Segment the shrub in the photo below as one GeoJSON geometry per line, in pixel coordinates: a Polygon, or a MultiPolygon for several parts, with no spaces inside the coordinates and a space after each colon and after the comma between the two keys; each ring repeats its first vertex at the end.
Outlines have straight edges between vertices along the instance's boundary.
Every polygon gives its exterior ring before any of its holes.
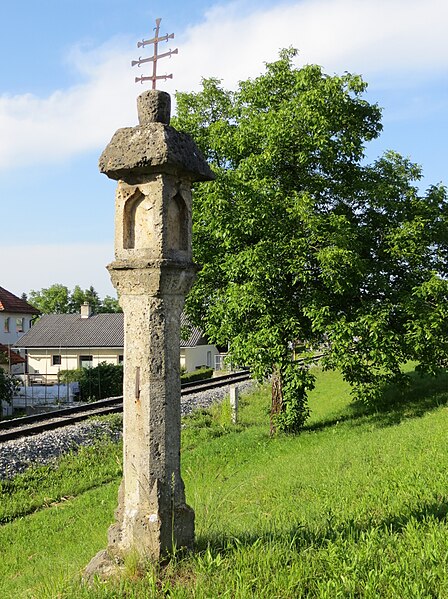
{"type": "Polygon", "coordinates": [[[98,366],[91,368],[84,368],[69,370],[61,370],[59,373],[59,381],[62,383],[78,382],[80,387],[80,393],[82,401],[93,401],[109,397],[119,396],[123,394],[123,366],[112,364],[105,362],[101,362],[98,366]]]}
{"type": "Polygon", "coordinates": [[[81,376],[79,380],[81,397],[85,401],[93,401],[109,397],[119,396],[123,394],[123,366],[112,364],[106,362],[102,362],[93,368],[81,368],[81,376]]]}
{"type": "Polygon", "coordinates": [[[185,383],[211,378],[213,374],[213,369],[205,367],[191,372],[186,373],[181,375],[181,383],[185,383]]]}
{"type": "MultiPolygon", "coordinates": [[[[102,362],[94,368],[85,368],[70,370],[61,370],[59,374],[59,381],[63,383],[78,382],[80,387],[80,393],[82,401],[93,401],[109,397],[120,396],[123,394],[123,366],[111,364],[106,362],[102,362]]],[[[181,379],[182,383],[211,378],[213,373],[213,369],[204,367],[181,375],[181,379]]]]}
{"type": "MultiPolygon", "coordinates": [[[[0,367],[0,406],[3,401],[10,404],[17,384],[17,380],[11,375],[6,372],[0,367]]],[[[1,416],[1,410],[0,412],[0,418],[1,416]]]]}
{"type": "Polygon", "coordinates": [[[79,382],[82,376],[82,369],[64,370],[59,370],[59,383],[65,384],[75,382],[79,382]]]}

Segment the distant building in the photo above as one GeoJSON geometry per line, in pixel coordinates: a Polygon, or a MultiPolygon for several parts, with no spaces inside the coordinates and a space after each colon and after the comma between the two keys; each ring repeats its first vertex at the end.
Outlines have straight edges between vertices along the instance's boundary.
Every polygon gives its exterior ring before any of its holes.
{"type": "Polygon", "coordinates": [[[18,354],[11,350],[11,346],[23,335],[31,329],[34,319],[41,313],[27,302],[0,286],[0,367],[10,372],[14,373],[23,372],[26,360],[18,354]]]}
{"type": "Polygon", "coordinates": [[[19,368],[26,363],[26,359],[16,352],[11,349],[11,346],[5,345],[0,343],[0,368],[7,371],[13,373],[23,372],[23,369],[19,368]]]}
{"type": "Polygon", "coordinates": [[[29,303],[13,294],[0,286],[0,343],[8,346],[13,344],[25,333],[32,327],[33,320],[40,314],[39,310],[30,305],[29,303]]]}
{"type": "MultiPolygon", "coordinates": [[[[60,370],[71,370],[83,367],[95,367],[101,362],[119,364],[123,362],[124,352],[124,313],[110,313],[92,314],[88,305],[83,305],[80,314],[53,314],[43,315],[33,327],[16,342],[15,347],[21,350],[26,350],[29,375],[41,375],[42,380],[47,376],[53,380],[60,370]]],[[[203,365],[213,367],[218,350],[208,342],[197,328],[189,326],[184,315],[182,321],[183,329],[188,326],[189,334],[188,339],[181,339],[180,345],[181,355],[181,367],[188,371],[194,370],[203,365]]]]}

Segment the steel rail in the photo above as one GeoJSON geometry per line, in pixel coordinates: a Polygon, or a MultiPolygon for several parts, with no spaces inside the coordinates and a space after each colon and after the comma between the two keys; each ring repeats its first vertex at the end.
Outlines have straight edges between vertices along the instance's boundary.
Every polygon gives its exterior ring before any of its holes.
{"type": "MultiPolygon", "coordinates": [[[[122,412],[123,406],[123,396],[101,400],[80,406],[60,409],[42,414],[38,414],[0,422],[0,442],[16,439],[76,423],[92,417],[122,412]]],[[[181,397],[196,393],[215,389],[251,379],[250,374],[247,370],[210,379],[183,384],[181,391],[181,397]]]]}

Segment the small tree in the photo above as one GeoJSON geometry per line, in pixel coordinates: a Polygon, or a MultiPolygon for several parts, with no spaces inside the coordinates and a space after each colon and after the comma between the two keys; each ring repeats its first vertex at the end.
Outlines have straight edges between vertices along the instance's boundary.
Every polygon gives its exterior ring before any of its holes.
{"type": "Polygon", "coordinates": [[[17,386],[17,380],[13,376],[9,374],[0,367],[0,419],[2,416],[2,403],[4,402],[10,404],[12,403],[14,392],[17,386]]]}

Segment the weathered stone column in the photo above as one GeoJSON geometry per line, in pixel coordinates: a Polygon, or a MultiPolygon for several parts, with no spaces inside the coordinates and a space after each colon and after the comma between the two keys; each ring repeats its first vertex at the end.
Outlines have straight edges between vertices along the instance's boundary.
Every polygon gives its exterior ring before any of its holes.
{"type": "Polygon", "coordinates": [[[170,95],[152,89],[138,97],[139,126],[118,130],[100,158],[100,171],[117,181],[115,228],[115,261],[107,266],[124,312],[125,334],[124,361],[124,470],[115,522],[109,530],[108,557],[122,557],[131,550],[155,560],[177,548],[192,545],[194,538],[194,512],[185,502],[184,486],[180,471],[180,318],[185,296],[191,287],[195,274],[191,248],[191,182],[212,179],[213,175],[191,138],[169,126],[170,112],[170,95]]]}

